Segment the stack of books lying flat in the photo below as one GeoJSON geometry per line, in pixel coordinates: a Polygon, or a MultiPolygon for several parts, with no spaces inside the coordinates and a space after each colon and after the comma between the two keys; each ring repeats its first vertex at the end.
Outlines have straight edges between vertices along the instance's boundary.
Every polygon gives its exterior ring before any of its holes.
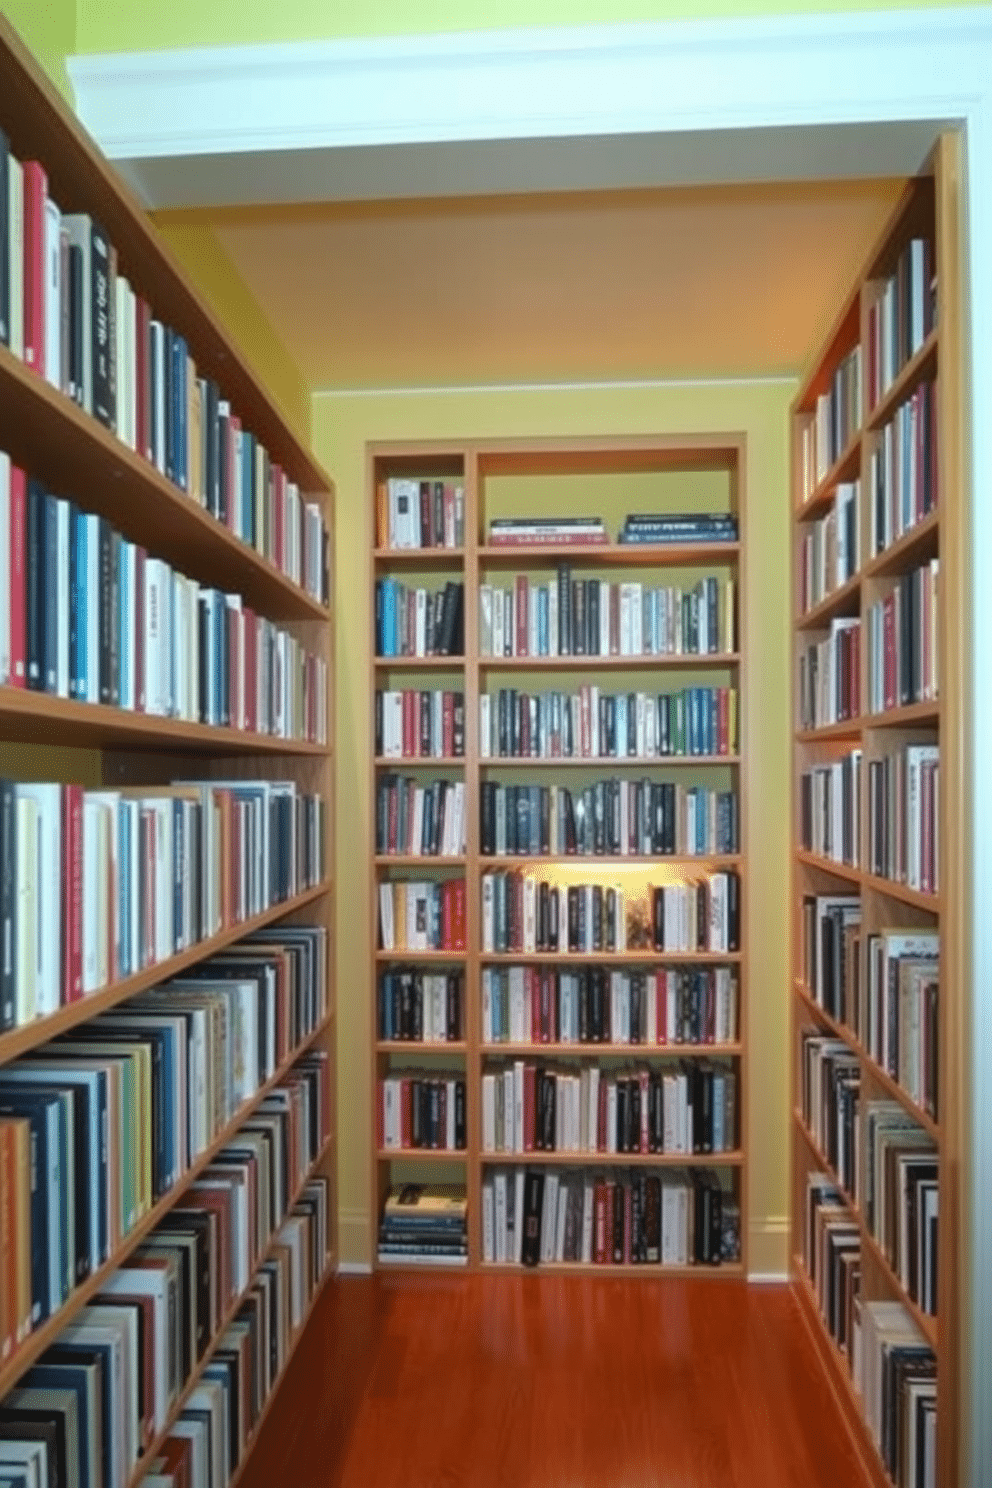
{"type": "Polygon", "coordinates": [[[467,1266],[467,1199],[464,1186],[407,1183],[393,1186],[385,1202],[379,1228],[378,1259],[380,1264],[467,1266]]]}
{"type": "Polygon", "coordinates": [[[491,519],[489,540],[490,546],[518,546],[539,545],[551,547],[566,545],[607,544],[610,540],[602,517],[557,516],[553,517],[512,517],[491,519]]]}
{"type": "Polygon", "coordinates": [[[739,537],[738,521],[735,514],[729,512],[659,513],[628,514],[617,542],[633,545],[657,545],[737,542],[739,537]]]}

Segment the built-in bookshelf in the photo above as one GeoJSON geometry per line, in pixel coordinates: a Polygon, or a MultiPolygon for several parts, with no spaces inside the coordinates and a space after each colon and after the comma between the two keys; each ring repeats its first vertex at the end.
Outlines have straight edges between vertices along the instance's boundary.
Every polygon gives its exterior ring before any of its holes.
{"type": "Polygon", "coordinates": [[[957,1481],[959,1386],[960,1167],[963,1131],[958,1077],[964,1013],[965,957],[961,915],[966,827],[963,799],[963,686],[966,495],[962,450],[960,199],[960,140],[947,134],[908,185],[792,406],[792,505],[794,572],[792,1263],[798,1297],[872,1482],[900,1487],[957,1481]]]}
{"type": "Polygon", "coordinates": [[[378,1263],[507,1268],[533,1264],[570,1271],[625,1264],[631,1273],[745,1274],[747,1259],[747,947],[744,939],[747,854],[743,717],[747,650],[740,605],[746,547],[744,441],[737,435],[370,446],[367,477],[374,532],[370,569],[373,851],[370,857],[372,1166],[380,1236],[378,1263]],[[428,1183],[427,1217],[404,1224],[399,1192],[403,1183],[428,1183]]]}
{"type": "Polygon", "coordinates": [[[0,909],[5,949],[0,978],[0,1438],[23,1438],[15,1419],[55,1384],[107,1409],[89,1424],[89,1478],[133,1488],[151,1471],[185,1471],[198,1413],[223,1418],[241,1369],[262,1385],[249,1407],[235,1409],[226,1471],[236,1479],[337,1254],[332,709],[333,488],[158,237],[153,226],[0,16],[0,909]],[[139,1401],[119,1371],[140,1335],[148,1362],[139,1401]],[[112,1441],[94,1441],[112,1415],[112,1441]]]}

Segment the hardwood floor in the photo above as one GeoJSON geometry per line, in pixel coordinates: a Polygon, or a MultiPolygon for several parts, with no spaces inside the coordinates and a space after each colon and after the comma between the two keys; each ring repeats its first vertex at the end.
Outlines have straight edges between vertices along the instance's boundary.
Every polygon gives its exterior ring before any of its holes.
{"type": "Polygon", "coordinates": [[[342,1278],[327,1287],[238,1486],[245,1488],[545,1488],[860,1488],[865,1479],[788,1288],[746,1285],[738,1281],[635,1280],[561,1277],[378,1277],[342,1278]]]}

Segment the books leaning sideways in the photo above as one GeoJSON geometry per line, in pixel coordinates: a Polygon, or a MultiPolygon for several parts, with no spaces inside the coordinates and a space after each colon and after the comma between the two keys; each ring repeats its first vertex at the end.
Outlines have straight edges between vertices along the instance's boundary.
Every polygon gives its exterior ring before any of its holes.
{"type": "Polygon", "coordinates": [[[650,513],[628,514],[618,538],[620,544],[643,545],[714,543],[737,542],[739,537],[738,518],[731,512],[710,512],[682,513],[658,512],[650,513]]]}
{"type": "Polygon", "coordinates": [[[467,1199],[464,1187],[453,1185],[406,1183],[393,1186],[386,1199],[379,1228],[378,1256],[379,1264],[467,1266],[467,1199]]]}
{"type": "Polygon", "coordinates": [[[556,516],[552,517],[517,517],[497,518],[490,521],[489,546],[541,546],[552,547],[608,544],[610,539],[602,517],[556,516]]]}

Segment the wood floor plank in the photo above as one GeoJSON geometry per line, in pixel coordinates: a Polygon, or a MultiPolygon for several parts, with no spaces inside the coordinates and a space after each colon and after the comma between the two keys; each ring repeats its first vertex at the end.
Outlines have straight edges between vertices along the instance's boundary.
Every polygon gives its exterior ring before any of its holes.
{"type": "Polygon", "coordinates": [[[327,1287],[251,1458],[240,1488],[519,1488],[698,1488],[859,1488],[866,1481],[789,1289],[725,1280],[546,1277],[346,1277],[327,1287]]]}

